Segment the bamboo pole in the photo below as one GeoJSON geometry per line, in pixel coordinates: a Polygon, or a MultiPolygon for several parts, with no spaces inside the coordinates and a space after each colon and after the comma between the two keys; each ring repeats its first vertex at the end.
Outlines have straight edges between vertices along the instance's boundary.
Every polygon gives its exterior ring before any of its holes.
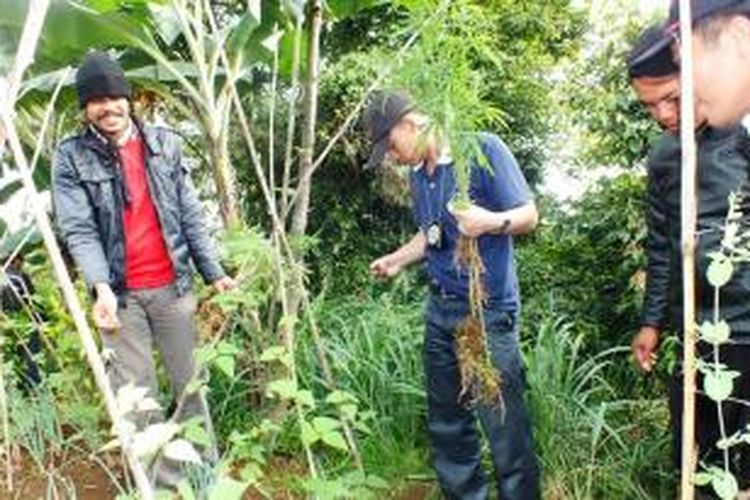
{"type": "MultiPolygon", "coordinates": [[[[144,469],[132,449],[132,434],[127,430],[118,414],[116,399],[108,380],[103,363],[83,309],[78,299],[74,286],[65,266],[60,250],[41,200],[35,199],[31,205],[36,224],[41,233],[68,308],[73,318],[97,385],[104,398],[107,409],[142,498],[146,500],[154,499],[154,493],[144,469]]],[[[10,104],[4,101],[0,107],[0,118],[18,168],[21,173],[24,186],[30,197],[39,198],[32,178],[29,166],[13,123],[10,117],[10,104]]]]}
{"type": "Polygon", "coordinates": [[[104,398],[107,409],[142,498],[146,500],[152,500],[154,496],[153,490],[144,469],[132,449],[132,435],[119,416],[116,399],[108,380],[98,349],[64,262],[63,258],[32,177],[31,167],[25,155],[13,120],[16,97],[25,71],[32,62],[49,6],[49,0],[34,0],[30,4],[21,40],[18,47],[10,80],[0,79],[0,122],[4,135],[21,176],[24,188],[32,199],[31,208],[38,228],[42,236],[67,305],[72,315],[96,382],[104,398]]]}
{"type": "Polygon", "coordinates": [[[681,194],[683,281],[683,314],[684,336],[683,383],[681,494],[682,500],[694,500],[695,444],[695,418],[696,371],[695,356],[696,334],[695,311],[695,233],[697,217],[696,178],[696,156],[693,71],[693,45],[691,21],[691,0],[680,0],[681,80],[681,143],[682,147],[681,194]]]}

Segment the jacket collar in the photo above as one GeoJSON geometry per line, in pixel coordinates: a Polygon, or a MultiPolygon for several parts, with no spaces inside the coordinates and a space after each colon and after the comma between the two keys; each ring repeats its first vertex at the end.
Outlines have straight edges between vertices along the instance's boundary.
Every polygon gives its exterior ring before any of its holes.
{"type": "MultiPolygon", "coordinates": [[[[140,121],[134,118],[131,122],[132,131],[130,133],[137,133],[141,136],[148,151],[149,156],[161,155],[163,149],[162,145],[157,136],[156,130],[151,126],[140,121]]],[[[94,127],[90,125],[85,127],[81,135],[84,145],[93,150],[106,155],[112,155],[114,145],[94,127]]]]}

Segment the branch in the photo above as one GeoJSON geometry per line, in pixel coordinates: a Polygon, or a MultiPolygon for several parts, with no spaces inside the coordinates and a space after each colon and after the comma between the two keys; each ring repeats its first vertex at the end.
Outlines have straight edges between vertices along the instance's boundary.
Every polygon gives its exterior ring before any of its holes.
{"type": "MultiPolygon", "coordinates": [[[[303,178],[299,181],[298,185],[302,185],[305,179],[313,175],[322,164],[333,148],[350,127],[364,107],[369,97],[386,79],[390,75],[390,71],[385,71],[375,79],[362,95],[360,99],[333,136],[328,142],[322,151],[315,160],[311,168],[302,174],[303,178]]],[[[426,26],[427,26],[438,18],[450,4],[452,0],[444,0],[439,7],[409,38],[399,50],[394,57],[394,59],[400,61],[405,53],[412,47],[419,37],[426,26]]],[[[300,196],[299,187],[294,193],[287,209],[281,215],[285,220],[288,215],[289,210],[297,203],[300,196]]]]}
{"type": "Polygon", "coordinates": [[[33,58],[49,4],[49,0],[38,0],[31,3],[27,20],[10,81],[0,80],[0,121],[22,179],[24,186],[32,200],[32,211],[49,253],[51,261],[67,304],[75,323],[96,382],[104,397],[106,406],[124,450],[141,495],[146,500],[154,499],[154,493],[141,464],[132,449],[132,437],[118,414],[116,400],[105,372],[104,366],[85,315],[66,267],[46,213],[35,186],[30,167],[25,155],[13,121],[15,99],[23,74],[33,58]]]}
{"type": "Polygon", "coordinates": [[[29,4],[27,16],[15,60],[7,81],[6,96],[6,102],[11,106],[14,104],[22,81],[23,75],[28,67],[32,64],[37,43],[39,39],[49,5],[49,0],[32,0],[29,4]]]}

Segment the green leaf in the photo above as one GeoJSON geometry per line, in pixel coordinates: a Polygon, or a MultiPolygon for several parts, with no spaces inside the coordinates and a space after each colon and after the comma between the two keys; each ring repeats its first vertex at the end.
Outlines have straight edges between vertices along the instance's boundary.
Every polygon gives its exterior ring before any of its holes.
{"type": "Polygon", "coordinates": [[[305,420],[302,420],[300,426],[301,424],[301,440],[305,446],[311,446],[319,440],[320,438],[318,434],[310,423],[305,420]]]}
{"type": "Polygon", "coordinates": [[[702,340],[715,345],[723,344],[729,341],[731,332],[729,324],[722,319],[719,323],[714,323],[706,320],[699,328],[702,340]]]}
{"type": "Polygon", "coordinates": [[[313,419],[312,423],[316,431],[321,435],[334,431],[340,428],[341,424],[338,420],[328,417],[317,417],[313,419]]]}
{"type": "Polygon", "coordinates": [[[340,478],[332,479],[313,478],[304,480],[303,485],[304,487],[313,497],[328,500],[345,498],[349,498],[352,493],[348,485],[344,484],[340,478]]]}
{"type": "Polygon", "coordinates": [[[192,443],[206,447],[211,446],[211,439],[205,428],[202,417],[197,417],[192,419],[184,425],[183,436],[192,443]]]}
{"type": "Polygon", "coordinates": [[[321,440],[327,445],[339,450],[344,451],[348,451],[348,447],[341,433],[337,431],[333,431],[321,435],[321,440]]]}
{"type": "Polygon", "coordinates": [[[182,26],[177,13],[173,5],[167,5],[163,6],[157,5],[148,5],[154,20],[154,25],[159,36],[167,46],[171,46],[182,33],[182,26]]]}
{"type": "Polygon", "coordinates": [[[260,362],[270,362],[277,361],[281,363],[287,368],[291,368],[292,364],[293,358],[291,354],[285,346],[272,346],[263,352],[260,357],[260,362]]]}
{"type": "Polygon", "coordinates": [[[235,370],[235,360],[233,356],[229,355],[223,355],[216,358],[214,362],[215,366],[223,372],[226,376],[230,378],[234,378],[235,370]]]}
{"type": "Polygon", "coordinates": [[[241,351],[237,346],[230,342],[226,341],[222,341],[217,344],[217,351],[220,356],[233,356],[239,354],[241,351]]]}
{"type": "Polygon", "coordinates": [[[723,256],[710,262],[707,272],[707,279],[712,286],[719,288],[727,284],[731,278],[734,270],[732,262],[727,257],[723,256]]]}
{"type": "Polygon", "coordinates": [[[705,472],[699,472],[694,475],[694,479],[693,481],[696,486],[704,486],[709,485],[711,481],[713,476],[709,473],[705,472]]]}
{"type": "Polygon", "coordinates": [[[21,180],[15,180],[0,188],[0,205],[4,204],[17,192],[24,186],[21,180]]]}
{"type": "Polygon", "coordinates": [[[288,351],[285,346],[278,345],[276,346],[272,346],[268,348],[263,351],[259,358],[261,362],[267,362],[280,360],[283,355],[288,351]]]}
{"type": "Polygon", "coordinates": [[[287,400],[294,400],[297,394],[297,384],[295,380],[291,379],[278,379],[268,383],[266,391],[269,396],[277,396],[282,399],[287,400]]]}
{"type": "Polygon", "coordinates": [[[202,347],[194,352],[194,357],[196,366],[196,370],[206,367],[209,363],[215,359],[218,354],[214,346],[210,344],[207,344],[202,347]]]}
{"type": "Polygon", "coordinates": [[[250,483],[236,481],[228,477],[220,477],[211,487],[209,491],[208,498],[210,500],[240,500],[250,483]]]}
{"type": "Polygon", "coordinates": [[[383,0],[326,0],[325,5],[333,16],[340,19],[343,18],[350,17],[359,11],[373,7],[386,2],[383,0]]]}
{"type": "Polygon", "coordinates": [[[718,496],[723,500],[734,500],[737,496],[739,492],[739,486],[735,477],[730,473],[714,467],[712,474],[711,485],[718,496]]]}
{"type": "Polygon", "coordinates": [[[310,408],[315,408],[315,400],[313,395],[310,390],[299,390],[296,395],[296,401],[300,406],[310,408]]]}
{"type": "Polygon", "coordinates": [[[734,388],[733,379],[738,376],[737,372],[721,371],[713,371],[705,375],[704,388],[708,396],[714,401],[719,402],[726,400],[731,394],[734,388]]]}
{"type": "Polygon", "coordinates": [[[354,424],[355,429],[366,435],[371,435],[372,433],[372,429],[364,422],[360,420],[359,421],[355,421],[354,424]]]}
{"type": "Polygon", "coordinates": [[[326,402],[335,405],[339,405],[349,403],[357,403],[357,398],[350,393],[343,391],[339,390],[335,390],[329,394],[326,398],[326,402]]]}
{"type": "Polygon", "coordinates": [[[348,419],[352,421],[355,420],[358,408],[356,404],[345,404],[340,406],[340,410],[343,415],[348,419]]]}

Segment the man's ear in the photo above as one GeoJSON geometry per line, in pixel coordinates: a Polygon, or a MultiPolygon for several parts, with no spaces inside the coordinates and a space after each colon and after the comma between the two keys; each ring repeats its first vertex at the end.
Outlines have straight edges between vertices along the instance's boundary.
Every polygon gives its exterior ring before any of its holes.
{"type": "Polygon", "coordinates": [[[729,36],[736,49],[743,59],[750,60],[750,18],[743,15],[733,16],[729,21],[727,28],[722,36],[729,36]]]}

